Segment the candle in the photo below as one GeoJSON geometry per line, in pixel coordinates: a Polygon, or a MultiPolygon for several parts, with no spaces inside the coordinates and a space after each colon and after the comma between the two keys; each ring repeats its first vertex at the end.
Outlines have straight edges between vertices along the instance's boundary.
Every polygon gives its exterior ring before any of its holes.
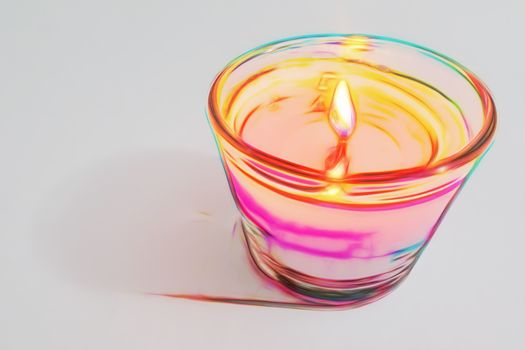
{"type": "Polygon", "coordinates": [[[232,192],[242,216],[243,228],[250,254],[258,268],[269,278],[296,296],[319,305],[356,306],[376,300],[391,291],[408,273],[435,231],[444,214],[460,188],[492,142],[496,119],[492,98],[480,80],[458,63],[438,53],[407,42],[381,37],[358,35],[320,35],[293,38],[264,45],[246,53],[231,62],[216,78],[210,91],[208,116],[213,129],[232,192]]]}

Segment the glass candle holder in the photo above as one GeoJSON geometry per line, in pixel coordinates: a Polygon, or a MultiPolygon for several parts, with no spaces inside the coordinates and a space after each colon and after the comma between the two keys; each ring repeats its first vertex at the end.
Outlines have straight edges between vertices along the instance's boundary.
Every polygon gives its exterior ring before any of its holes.
{"type": "Polygon", "coordinates": [[[208,114],[231,189],[242,218],[242,225],[250,255],[258,268],[269,278],[291,293],[316,305],[355,306],[370,302],[384,296],[405,278],[424,249],[459,190],[491,144],[496,126],[496,113],[491,95],[479,79],[457,62],[432,50],[407,42],[378,36],[337,34],[298,37],[274,42],[258,47],[231,61],[215,79],[209,95],[208,114]],[[348,83],[355,109],[355,129],[343,143],[328,120],[335,87],[340,80],[348,83]],[[334,167],[335,158],[345,160],[334,167]]]}

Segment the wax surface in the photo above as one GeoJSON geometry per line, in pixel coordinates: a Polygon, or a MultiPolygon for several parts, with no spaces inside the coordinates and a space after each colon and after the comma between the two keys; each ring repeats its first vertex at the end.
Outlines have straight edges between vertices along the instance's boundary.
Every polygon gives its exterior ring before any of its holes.
{"type": "Polygon", "coordinates": [[[338,136],[329,123],[328,111],[337,82],[343,80],[350,84],[357,114],[355,129],[346,146],[350,165],[347,171],[353,173],[379,172],[424,166],[451,155],[465,146],[469,140],[469,131],[461,112],[444,94],[423,83],[384,68],[357,62],[342,62],[338,59],[312,60],[302,58],[288,60],[270,68],[266,67],[249,85],[241,87],[232,101],[229,124],[233,131],[249,145],[260,150],[288,161],[315,169],[325,169],[327,158],[338,143],[338,136]],[[298,69],[304,72],[303,76],[297,76],[298,69]]]}

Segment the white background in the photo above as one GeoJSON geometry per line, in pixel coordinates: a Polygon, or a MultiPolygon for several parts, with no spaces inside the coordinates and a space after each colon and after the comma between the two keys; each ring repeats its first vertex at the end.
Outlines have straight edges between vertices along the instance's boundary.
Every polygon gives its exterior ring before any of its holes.
{"type": "Polygon", "coordinates": [[[387,349],[525,349],[525,285],[524,281],[525,207],[525,118],[525,51],[523,47],[525,8],[522,1],[356,1],[352,0],[180,1],[1,1],[0,9],[0,350],[38,349],[387,349]],[[430,47],[455,58],[477,73],[493,91],[500,117],[496,143],[453,206],[427,250],[407,280],[390,296],[365,308],[340,312],[320,312],[205,303],[151,296],[149,292],[160,291],[263,295],[230,233],[236,216],[204,113],[209,83],[228,60],[257,45],[283,37],[317,32],[368,33],[401,38],[430,47]]]}

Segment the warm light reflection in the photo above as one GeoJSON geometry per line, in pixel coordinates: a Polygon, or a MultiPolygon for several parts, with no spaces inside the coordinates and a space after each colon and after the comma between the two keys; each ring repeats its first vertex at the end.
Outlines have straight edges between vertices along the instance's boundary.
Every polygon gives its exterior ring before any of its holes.
{"type": "Polygon", "coordinates": [[[343,155],[335,165],[327,170],[327,176],[332,179],[339,179],[343,178],[346,174],[348,170],[349,162],[347,157],[343,155]]]}

